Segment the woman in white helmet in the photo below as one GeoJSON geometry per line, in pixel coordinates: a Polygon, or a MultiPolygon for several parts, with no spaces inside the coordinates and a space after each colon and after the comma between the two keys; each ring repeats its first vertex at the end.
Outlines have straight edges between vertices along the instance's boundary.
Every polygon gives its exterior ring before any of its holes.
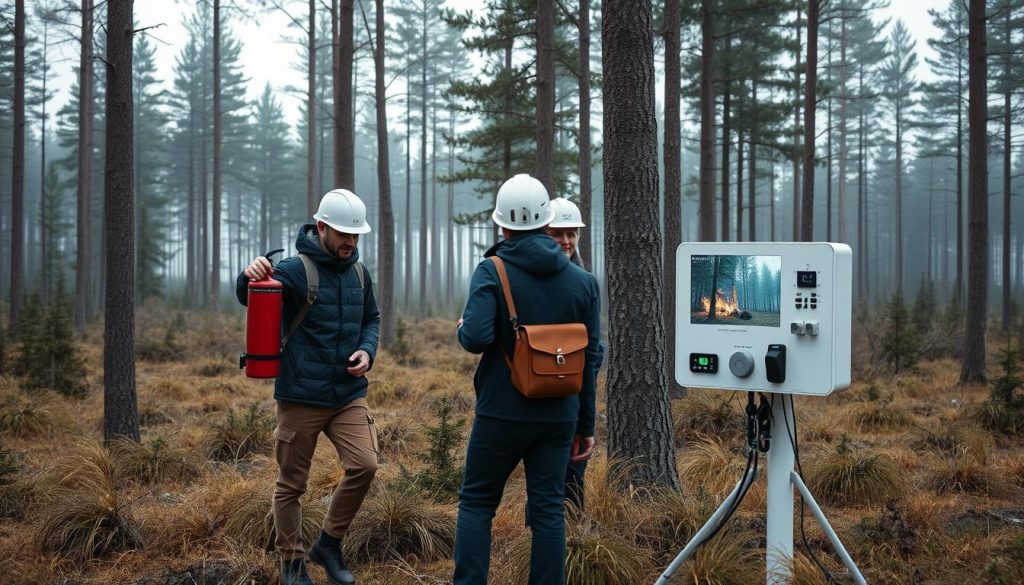
{"type": "Polygon", "coordinates": [[[547,225],[546,232],[557,242],[573,263],[585,269],[585,266],[577,248],[579,235],[579,228],[585,227],[580,210],[572,201],[560,197],[551,201],[551,205],[554,212],[554,219],[547,225]]]}

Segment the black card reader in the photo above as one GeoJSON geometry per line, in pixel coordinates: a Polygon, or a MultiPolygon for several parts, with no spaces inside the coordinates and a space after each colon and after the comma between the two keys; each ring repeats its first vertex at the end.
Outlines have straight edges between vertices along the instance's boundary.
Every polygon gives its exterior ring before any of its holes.
{"type": "Polygon", "coordinates": [[[771,344],[768,347],[765,359],[766,372],[768,381],[774,383],[784,383],[786,375],[786,346],[781,344],[771,344]]]}

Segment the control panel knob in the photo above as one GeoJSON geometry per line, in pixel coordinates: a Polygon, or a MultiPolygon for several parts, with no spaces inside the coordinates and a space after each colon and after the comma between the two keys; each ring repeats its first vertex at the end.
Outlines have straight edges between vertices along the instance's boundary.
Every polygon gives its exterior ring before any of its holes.
{"type": "Polygon", "coordinates": [[[744,350],[740,350],[732,354],[729,361],[729,367],[731,372],[736,376],[740,378],[744,378],[748,377],[753,373],[755,362],[752,354],[748,351],[744,350]]]}

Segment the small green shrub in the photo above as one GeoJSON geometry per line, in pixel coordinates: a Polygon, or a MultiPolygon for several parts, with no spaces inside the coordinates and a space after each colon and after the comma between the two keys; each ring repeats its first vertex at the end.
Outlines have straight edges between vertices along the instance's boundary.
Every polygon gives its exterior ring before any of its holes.
{"type": "Polygon", "coordinates": [[[1024,397],[1017,392],[1024,387],[1024,379],[1021,375],[1021,350],[1009,344],[999,354],[997,360],[1002,370],[1001,375],[991,381],[990,397],[972,410],[970,416],[986,429],[1007,436],[1019,436],[1024,434],[1024,397]]]}
{"type": "Polygon", "coordinates": [[[219,461],[234,462],[254,454],[269,454],[272,444],[272,431],[275,425],[275,419],[273,415],[260,409],[257,404],[253,404],[239,416],[232,407],[228,410],[223,419],[213,424],[208,451],[211,458],[219,461]]]}
{"type": "Polygon", "coordinates": [[[168,327],[162,340],[158,341],[146,338],[143,334],[136,345],[136,357],[140,360],[155,362],[169,362],[182,359],[185,348],[176,338],[176,329],[173,323],[168,327]]]}
{"type": "Polygon", "coordinates": [[[441,502],[450,502],[456,500],[462,477],[462,467],[458,464],[459,450],[462,440],[462,428],[465,423],[465,418],[452,416],[453,405],[450,398],[444,397],[434,403],[434,412],[438,419],[437,426],[424,425],[424,431],[427,436],[429,445],[426,451],[417,455],[427,468],[416,475],[413,481],[415,485],[426,492],[435,500],[441,502]]]}
{"type": "Polygon", "coordinates": [[[897,290],[894,294],[886,309],[881,351],[882,356],[896,374],[910,367],[915,363],[918,343],[916,331],[909,313],[906,308],[901,290],[897,290]]]}
{"type": "Polygon", "coordinates": [[[18,321],[19,354],[15,370],[25,377],[24,388],[31,389],[49,388],[69,397],[83,397],[88,391],[88,385],[85,380],[86,375],[83,361],[74,340],[73,317],[70,299],[63,291],[63,282],[48,307],[43,307],[37,292],[33,293],[26,302],[18,321]]]}

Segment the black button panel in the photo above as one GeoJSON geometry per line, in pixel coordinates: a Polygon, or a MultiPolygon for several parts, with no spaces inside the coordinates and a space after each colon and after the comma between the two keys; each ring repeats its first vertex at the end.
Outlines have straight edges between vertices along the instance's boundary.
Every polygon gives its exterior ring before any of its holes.
{"type": "Polygon", "coordinates": [[[718,372],[718,356],[715,354],[691,353],[689,361],[690,371],[696,373],[707,373],[714,374],[718,372]]]}

